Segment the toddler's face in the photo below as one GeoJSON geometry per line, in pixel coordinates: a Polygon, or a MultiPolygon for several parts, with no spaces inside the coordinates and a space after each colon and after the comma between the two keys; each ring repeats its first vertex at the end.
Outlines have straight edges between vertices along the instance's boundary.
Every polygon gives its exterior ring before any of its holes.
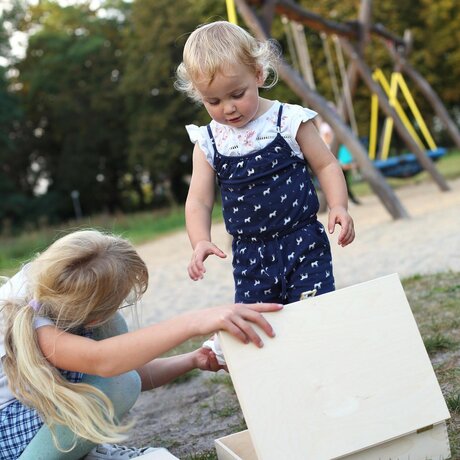
{"type": "Polygon", "coordinates": [[[258,71],[256,74],[249,68],[241,64],[235,64],[227,66],[216,74],[214,80],[210,83],[207,81],[196,82],[195,86],[202,98],[203,103],[209,114],[213,119],[219,123],[235,127],[242,127],[259,115],[259,96],[258,89],[263,83],[262,71],[258,71]]]}

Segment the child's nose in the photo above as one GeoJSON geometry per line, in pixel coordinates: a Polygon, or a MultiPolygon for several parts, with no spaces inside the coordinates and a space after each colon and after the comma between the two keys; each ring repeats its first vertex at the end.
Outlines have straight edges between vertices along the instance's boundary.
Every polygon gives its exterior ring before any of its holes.
{"type": "Polygon", "coordinates": [[[234,102],[229,101],[224,104],[224,110],[225,114],[230,114],[234,112],[235,111],[235,107],[233,103],[234,102]]]}

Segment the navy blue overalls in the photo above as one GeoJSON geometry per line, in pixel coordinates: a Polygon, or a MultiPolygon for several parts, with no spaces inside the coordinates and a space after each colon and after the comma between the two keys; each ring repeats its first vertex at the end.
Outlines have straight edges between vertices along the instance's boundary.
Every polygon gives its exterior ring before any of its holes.
{"type": "Polygon", "coordinates": [[[235,157],[223,156],[217,150],[211,128],[207,126],[214,150],[214,166],[221,189],[223,212],[227,232],[233,236],[233,272],[235,284],[235,302],[247,303],[264,302],[290,303],[299,300],[302,292],[316,289],[318,294],[335,290],[329,241],[324,227],[317,219],[319,203],[305,160],[295,154],[280,133],[283,105],[278,114],[276,138],[261,150],[242,156],[235,157]]]}

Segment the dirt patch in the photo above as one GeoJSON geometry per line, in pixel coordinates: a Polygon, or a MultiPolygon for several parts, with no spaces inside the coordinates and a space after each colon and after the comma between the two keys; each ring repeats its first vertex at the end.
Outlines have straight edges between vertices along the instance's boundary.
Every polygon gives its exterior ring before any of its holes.
{"type": "Polygon", "coordinates": [[[149,445],[166,447],[177,456],[182,459],[192,459],[199,455],[208,454],[208,458],[213,458],[214,452],[214,439],[245,429],[243,416],[229,377],[223,370],[217,374],[201,373],[182,383],[174,384],[148,392],[143,393],[130,414],[135,420],[135,426],[131,431],[130,438],[127,444],[137,446],[149,445]]]}

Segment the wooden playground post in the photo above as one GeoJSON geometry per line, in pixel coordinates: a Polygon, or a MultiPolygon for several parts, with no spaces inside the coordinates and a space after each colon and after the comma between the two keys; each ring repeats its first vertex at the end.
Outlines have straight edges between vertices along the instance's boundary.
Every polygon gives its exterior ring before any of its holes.
{"type": "MultiPolygon", "coordinates": [[[[329,106],[326,100],[316,92],[312,90],[300,76],[297,72],[292,69],[284,60],[280,60],[279,73],[282,78],[300,98],[307,101],[314,110],[318,111],[335,132],[338,138],[352,153],[361,171],[363,176],[369,183],[372,189],[382,202],[385,207],[394,219],[408,218],[409,216],[392,189],[389,186],[380,172],[374,167],[362,145],[349,128],[329,106]]],[[[262,40],[267,40],[270,36],[265,30],[259,19],[253,11],[244,0],[236,0],[236,4],[239,12],[242,17],[255,36],[262,40]]]]}
{"type": "MultiPolygon", "coordinates": [[[[363,55],[365,47],[370,38],[371,14],[371,7],[370,2],[373,0],[361,0],[359,16],[359,22],[361,30],[359,34],[358,49],[362,56],[363,55]]],[[[355,64],[352,60],[348,65],[347,74],[347,80],[349,87],[350,98],[352,98],[355,94],[359,79],[359,73],[355,64]]],[[[337,109],[342,118],[345,123],[348,121],[348,112],[346,109],[344,95],[339,102],[337,109]]],[[[338,139],[334,137],[331,147],[331,149],[335,155],[338,151],[339,143],[338,139]]],[[[339,42],[340,47],[340,39],[339,42]]]]}

